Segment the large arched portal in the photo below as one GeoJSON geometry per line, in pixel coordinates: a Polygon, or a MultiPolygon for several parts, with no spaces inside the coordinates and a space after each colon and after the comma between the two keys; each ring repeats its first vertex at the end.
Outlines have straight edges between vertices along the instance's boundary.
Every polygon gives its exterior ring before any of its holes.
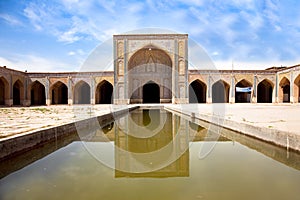
{"type": "Polygon", "coordinates": [[[90,104],[90,87],[86,82],[82,81],[80,81],[75,85],[74,92],[74,104],[90,104]]]}
{"type": "Polygon", "coordinates": [[[229,84],[222,80],[220,80],[218,81],[212,85],[212,103],[228,103],[229,101],[229,84]]]}
{"type": "Polygon", "coordinates": [[[13,85],[13,105],[21,105],[21,102],[24,98],[24,87],[21,81],[19,80],[17,80],[13,85]]]}
{"type": "Polygon", "coordinates": [[[207,86],[204,83],[197,79],[198,80],[193,81],[189,86],[189,103],[206,103],[206,90],[207,86]]]}
{"type": "Polygon", "coordinates": [[[5,105],[5,101],[9,99],[9,85],[6,79],[2,77],[0,77],[0,105],[5,105]]]}
{"type": "Polygon", "coordinates": [[[128,95],[131,103],[140,103],[144,102],[151,103],[159,103],[161,102],[168,103],[172,102],[172,61],[169,55],[164,51],[154,46],[150,45],[139,50],[132,55],[128,63],[128,81],[129,91],[128,95]],[[151,99],[151,93],[156,95],[151,99]],[[149,91],[150,93],[145,93],[145,91],[149,91]]]}
{"type": "Polygon", "coordinates": [[[51,87],[50,92],[51,90],[50,96],[51,94],[51,104],[67,104],[68,102],[68,90],[67,86],[63,83],[59,81],[58,81],[51,87]]]}
{"type": "Polygon", "coordinates": [[[143,88],[143,103],[160,103],[160,89],[159,85],[152,81],[150,81],[144,85],[143,88]]]}
{"type": "Polygon", "coordinates": [[[104,80],[98,84],[96,91],[96,104],[111,104],[113,99],[113,88],[112,84],[105,80],[104,80]]]}
{"type": "Polygon", "coordinates": [[[280,81],[279,86],[280,86],[279,89],[279,100],[280,102],[289,103],[290,101],[290,81],[286,78],[285,77],[280,81]]]}
{"type": "Polygon", "coordinates": [[[266,79],[265,79],[259,83],[257,87],[257,102],[260,103],[272,103],[272,95],[273,87],[270,81],[266,79]]]}
{"type": "Polygon", "coordinates": [[[244,79],[240,81],[235,85],[235,103],[250,103],[251,98],[252,84],[246,80],[244,79]]]}
{"type": "Polygon", "coordinates": [[[32,83],[31,90],[31,105],[44,105],[46,104],[45,89],[44,85],[39,82],[40,81],[36,81],[32,83]]]}

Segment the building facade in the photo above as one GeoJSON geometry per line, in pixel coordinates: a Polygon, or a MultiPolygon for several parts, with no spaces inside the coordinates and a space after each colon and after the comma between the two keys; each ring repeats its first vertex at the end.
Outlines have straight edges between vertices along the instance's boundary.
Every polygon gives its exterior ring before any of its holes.
{"type": "Polygon", "coordinates": [[[188,34],[141,34],[139,35],[117,35],[113,36],[114,56],[114,71],[96,72],[31,73],[18,71],[4,67],[0,67],[0,105],[11,106],[17,105],[26,106],[34,105],[75,104],[106,104],[159,103],[263,103],[298,103],[300,99],[300,65],[262,70],[188,70],[188,34]]]}

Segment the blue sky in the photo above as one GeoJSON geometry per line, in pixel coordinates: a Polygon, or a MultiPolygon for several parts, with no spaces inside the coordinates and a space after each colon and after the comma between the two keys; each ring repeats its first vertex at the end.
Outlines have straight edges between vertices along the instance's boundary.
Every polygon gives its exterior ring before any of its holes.
{"type": "Polygon", "coordinates": [[[166,29],[181,33],[189,33],[189,39],[198,43],[207,53],[218,69],[230,69],[234,62],[234,69],[262,69],[273,66],[288,66],[300,63],[300,1],[296,0],[168,0],[155,1],[151,0],[144,1],[132,0],[50,0],[0,0],[0,66],[7,66],[15,69],[33,71],[79,71],[82,64],[96,47],[108,39],[114,34],[118,34],[137,29],[149,27],[166,29]]]}

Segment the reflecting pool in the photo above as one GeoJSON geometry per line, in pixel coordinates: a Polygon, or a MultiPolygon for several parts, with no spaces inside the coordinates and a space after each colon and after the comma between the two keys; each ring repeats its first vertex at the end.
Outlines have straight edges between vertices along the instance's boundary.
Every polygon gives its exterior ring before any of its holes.
{"type": "Polygon", "coordinates": [[[220,135],[175,114],[162,110],[135,110],[128,115],[115,120],[100,129],[91,129],[86,131],[86,136],[74,134],[63,139],[49,143],[11,159],[1,162],[0,199],[125,199],[266,199],[299,199],[300,193],[300,155],[295,152],[289,152],[282,148],[235,133],[223,129],[220,135]]]}

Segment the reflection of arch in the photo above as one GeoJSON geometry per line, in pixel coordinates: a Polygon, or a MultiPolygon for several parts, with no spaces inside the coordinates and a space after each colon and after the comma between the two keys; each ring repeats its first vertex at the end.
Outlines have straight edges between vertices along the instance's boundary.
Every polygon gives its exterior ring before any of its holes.
{"type": "Polygon", "coordinates": [[[273,85],[271,81],[267,79],[265,79],[259,83],[257,87],[257,102],[260,103],[272,103],[272,99],[273,85]]]}
{"type": "Polygon", "coordinates": [[[279,100],[280,102],[284,102],[286,103],[290,102],[290,81],[285,77],[283,78],[282,79],[279,84],[279,100]]]}
{"type": "Polygon", "coordinates": [[[229,84],[222,80],[220,80],[218,81],[212,85],[212,103],[228,103],[229,101],[229,84]]]}
{"type": "Polygon", "coordinates": [[[294,82],[294,101],[296,102],[300,102],[300,75],[298,75],[294,82]]]}
{"type": "Polygon", "coordinates": [[[56,83],[51,86],[50,90],[51,104],[67,104],[68,102],[68,89],[66,85],[60,81],[57,81],[56,83]]]}
{"type": "Polygon", "coordinates": [[[84,81],[80,81],[75,85],[74,90],[74,104],[90,104],[90,86],[84,81]]]}
{"type": "Polygon", "coordinates": [[[198,79],[194,81],[189,85],[189,103],[205,103],[206,101],[206,92],[207,88],[206,84],[201,81],[198,79]]]}
{"type": "Polygon", "coordinates": [[[5,100],[8,100],[9,98],[9,84],[7,80],[3,77],[0,77],[0,105],[5,105],[5,100]]]}
{"type": "Polygon", "coordinates": [[[17,80],[13,85],[13,105],[21,105],[21,101],[24,100],[24,88],[23,83],[19,80],[17,80]]]}
{"type": "Polygon", "coordinates": [[[113,99],[113,88],[112,84],[105,80],[102,80],[98,85],[96,89],[96,104],[111,104],[113,99]]]}
{"type": "Polygon", "coordinates": [[[152,81],[148,81],[143,87],[143,103],[160,103],[160,89],[159,85],[152,81]]]}
{"type": "Polygon", "coordinates": [[[42,84],[38,81],[34,81],[31,86],[31,105],[44,105],[46,104],[45,89],[44,85],[42,84]]]}
{"type": "MultiPolygon", "coordinates": [[[[235,102],[238,103],[250,103],[251,95],[251,91],[247,92],[236,92],[235,95],[235,102]]],[[[242,79],[242,80],[238,82],[235,86],[235,92],[237,87],[241,88],[252,87],[252,84],[246,80],[244,79],[242,79]]]]}

